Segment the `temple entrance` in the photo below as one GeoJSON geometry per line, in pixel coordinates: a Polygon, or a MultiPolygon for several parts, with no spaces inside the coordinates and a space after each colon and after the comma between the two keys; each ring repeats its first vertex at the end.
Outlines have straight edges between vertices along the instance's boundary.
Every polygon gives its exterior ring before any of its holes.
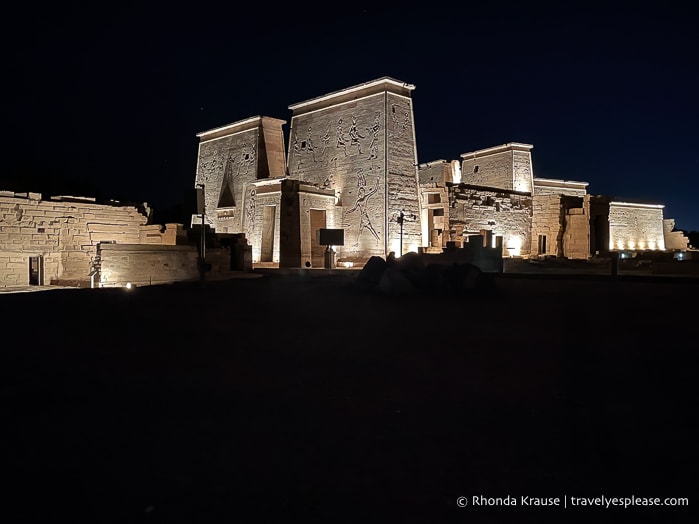
{"type": "Polygon", "coordinates": [[[325,260],[324,258],[325,246],[321,245],[319,241],[319,230],[326,228],[326,210],[311,209],[310,214],[311,251],[311,263],[312,267],[324,267],[325,260]]]}

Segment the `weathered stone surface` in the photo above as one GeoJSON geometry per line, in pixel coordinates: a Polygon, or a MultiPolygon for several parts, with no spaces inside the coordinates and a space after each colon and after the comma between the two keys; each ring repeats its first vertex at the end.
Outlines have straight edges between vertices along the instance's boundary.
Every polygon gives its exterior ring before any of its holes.
{"type": "MultiPolygon", "coordinates": [[[[0,252],[8,256],[6,262],[0,256],[0,286],[36,284],[67,283],[71,285],[100,285],[98,272],[102,269],[109,273],[123,275],[122,258],[101,261],[98,252],[100,245],[139,245],[143,244],[174,245],[184,236],[180,224],[147,225],[147,204],[141,206],[97,203],[94,198],[68,197],[54,197],[45,201],[36,192],[26,196],[3,192],[0,199],[0,252]],[[39,270],[32,275],[31,264],[38,264],[39,270]]],[[[158,262],[131,257],[127,265],[131,268],[133,278],[145,281],[141,274],[143,269],[148,268],[148,281],[172,281],[172,268],[181,266],[183,260],[174,261],[170,253],[158,262]],[[161,267],[163,272],[160,277],[154,267],[161,267]]],[[[133,279],[119,276],[120,281],[133,279]]],[[[113,281],[107,278],[107,285],[113,281]]]]}

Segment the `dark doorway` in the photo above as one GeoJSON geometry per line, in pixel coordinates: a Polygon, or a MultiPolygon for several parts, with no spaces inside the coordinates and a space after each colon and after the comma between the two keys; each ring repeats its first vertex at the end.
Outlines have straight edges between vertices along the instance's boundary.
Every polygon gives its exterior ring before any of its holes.
{"type": "Polygon", "coordinates": [[[34,256],[29,258],[29,285],[43,285],[43,256],[34,256]]]}

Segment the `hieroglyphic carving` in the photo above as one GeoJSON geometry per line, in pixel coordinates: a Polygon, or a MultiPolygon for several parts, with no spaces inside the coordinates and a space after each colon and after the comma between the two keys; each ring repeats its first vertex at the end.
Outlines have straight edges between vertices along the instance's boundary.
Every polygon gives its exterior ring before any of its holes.
{"type": "Polygon", "coordinates": [[[410,117],[410,109],[398,104],[393,104],[391,107],[391,114],[392,128],[389,137],[392,138],[402,138],[406,133],[411,124],[410,117]]]}
{"type": "MultiPolygon", "coordinates": [[[[241,144],[231,140],[225,140],[225,148],[219,143],[212,145],[204,144],[200,154],[198,180],[206,186],[208,194],[210,188],[220,191],[226,183],[231,184],[231,189],[233,181],[242,175],[247,175],[256,162],[256,145],[245,142],[241,144]]],[[[207,208],[212,204],[208,201],[207,208]]]]}
{"type": "Polygon", "coordinates": [[[249,168],[255,164],[256,158],[256,146],[254,143],[249,147],[246,141],[243,145],[241,159],[238,167],[238,171],[237,175],[246,174],[249,172],[249,168]]]}
{"type": "Polygon", "coordinates": [[[321,184],[321,187],[325,189],[334,188],[335,184],[335,179],[337,168],[337,157],[334,157],[330,162],[329,166],[327,170],[327,175],[321,184]]]}
{"type": "Polygon", "coordinates": [[[248,238],[252,238],[254,230],[255,222],[255,203],[256,191],[254,187],[251,187],[248,191],[248,196],[246,199],[246,220],[247,234],[248,238]]]}
{"type": "Polygon", "coordinates": [[[294,131],[293,144],[293,152],[297,163],[296,168],[298,171],[303,163],[300,153],[301,153],[301,144],[298,138],[298,135],[296,131],[294,131]]]}
{"type": "Polygon", "coordinates": [[[360,134],[357,125],[356,117],[352,114],[352,124],[349,130],[350,142],[350,147],[356,146],[359,154],[362,154],[361,144],[360,139],[366,138],[360,134]]]}
{"type": "Polygon", "coordinates": [[[371,141],[369,145],[369,149],[370,153],[369,160],[372,160],[378,158],[378,143],[379,133],[381,128],[380,121],[381,113],[376,111],[374,121],[372,126],[366,128],[369,132],[371,136],[371,141]]]}
{"type": "Polygon", "coordinates": [[[344,119],[339,118],[337,123],[336,132],[336,148],[343,150],[345,156],[347,156],[347,146],[342,125],[344,119]]]}
{"type": "Polygon", "coordinates": [[[372,224],[367,208],[368,200],[373,194],[377,192],[379,183],[378,177],[373,188],[366,190],[367,183],[363,172],[363,168],[357,169],[357,198],[352,208],[347,211],[348,215],[359,209],[360,221],[357,231],[356,243],[353,245],[358,246],[363,230],[366,229],[372,234],[378,243],[380,237],[372,224]]]}
{"type": "Polygon", "coordinates": [[[313,127],[309,126],[307,132],[307,136],[305,144],[306,153],[311,155],[313,162],[316,162],[315,150],[313,145],[312,134],[312,128],[313,127]]]}
{"type": "Polygon", "coordinates": [[[321,159],[325,154],[329,146],[331,123],[330,124],[329,122],[327,127],[326,132],[321,138],[323,145],[321,152],[321,159]]]}

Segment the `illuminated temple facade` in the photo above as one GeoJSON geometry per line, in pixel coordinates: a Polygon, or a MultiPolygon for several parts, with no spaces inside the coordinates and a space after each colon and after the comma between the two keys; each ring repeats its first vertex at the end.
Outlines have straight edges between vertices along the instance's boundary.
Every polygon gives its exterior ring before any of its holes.
{"type": "Polygon", "coordinates": [[[411,95],[414,85],[385,77],[289,106],[291,118],[287,145],[283,136],[286,121],[260,115],[198,134],[199,144],[195,185],[201,189],[203,207],[192,218],[192,225],[201,224],[202,210],[207,225],[218,235],[243,235],[252,249],[252,264],[285,267],[324,267],[327,239],[321,244],[323,230],[341,234],[341,239],[332,241],[337,264],[362,265],[371,257],[410,252],[437,253],[472,242],[501,249],[503,256],[533,257],[554,256],[580,260],[624,250],[680,250],[688,248],[688,238],[674,230],[674,221],[663,218],[663,205],[615,201],[608,197],[587,194],[587,182],[535,178],[531,155],[532,145],[515,142],[461,154],[459,160],[418,161],[411,95]]]}

